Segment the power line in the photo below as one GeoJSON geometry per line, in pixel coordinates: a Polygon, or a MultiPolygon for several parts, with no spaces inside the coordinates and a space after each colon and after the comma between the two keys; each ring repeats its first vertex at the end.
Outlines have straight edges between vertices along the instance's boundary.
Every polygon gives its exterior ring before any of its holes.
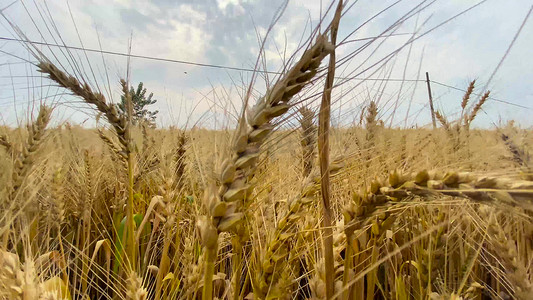
{"type": "MultiPolygon", "coordinates": [[[[51,43],[32,41],[13,38],[4,37],[0,37],[0,40],[9,41],[28,43],[39,45],[56,47],[77,50],[79,50],[104,54],[143,59],[159,61],[176,63],[195,66],[204,67],[233,70],[237,71],[256,72],[257,70],[247,68],[243,68],[228,66],[194,62],[189,61],[166,58],[154,57],[150,56],[142,55],[129,54],[120,52],[87,48],[75,46],[70,46],[51,43]]],[[[261,72],[263,73],[276,74],[281,74],[280,72],[266,71],[261,72]]]]}
{"type": "MultiPolygon", "coordinates": [[[[0,40],[16,42],[28,43],[38,45],[56,47],[75,50],[79,50],[104,54],[127,57],[167,62],[189,65],[202,67],[206,67],[239,71],[250,72],[258,72],[258,70],[250,68],[237,67],[195,62],[190,61],[166,58],[156,57],[144,55],[138,55],[125,53],[121,52],[98,49],[87,48],[76,46],[71,46],[52,43],[42,42],[27,40],[5,37],[0,37],[0,40]]],[[[259,71],[262,73],[278,75],[282,74],[281,72],[269,71],[259,71]]],[[[361,41],[366,40],[372,38],[363,38],[361,39],[357,39],[357,41],[361,41]]],[[[352,79],[356,79],[363,80],[358,78],[350,78],[352,79]]],[[[403,79],[397,79],[397,81],[401,81],[403,79]]],[[[347,79],[345,78],[339,78],[340,79],[347,79]]],[[[403,81],[409,81],[408,79],[403,81]]],[[[415,79],[410,81],[416,81],[415,79]]]]}
{"type": "MultiPolygon", "coordinates": [[[[0,40],[28,43],[39,45],[56,47],[68,49],[85,51],[118,56],[158,61],[175,63],[203,67],[249,72],[259,72],[261,73],[278,75],[282,74],[281,72],[271,71],[259,71],[255,69],[220,65],[196,62],[166,58],[157,57],[142,55],[129,54],[121,52],[94,49],[75,46],[62,45],[58,44],[25,40],[6,37],[0,37],[0,40]]],[[[361,78],[355,77],[351,78],[339,77],[335,78],[343,80],[348,79],[352,80],[387,81],[399,81],[409,82],[422,81],[424,80],[412,79],[402,79],[380,78],[361,78]]]]}
{"type": "MultiPolygon", "coordinates": [[[[230,70],[248,72],[259,72],[254,69],[220,65],[196,62],[166,58],[156,57],[144,55],[137,55],[120,52],[72,46],[26,40],[6,37],[0,37],[0,40],[27,43],[46,46],[85,51],[118,56],[144,59],[164,62],[168,62],[196,66],[230,70]]],[[[335,78],[343,80],[347,79],[354,80],[378,81],[401,82],[426,82],[422,79],[409,79],[387,78],[361,78],[355,77],[351,78],[337,77],[335,78]]],[[[488,99],[498,102],[526,109],[533,110],[533,108],[503,100],[490,97],[488,99]]],[[[466,92],[466,90],[436,81],[430,79],[430,82],[459,91],[466,92]]],[[[282,72],[268,71],[259,71],[262,73],[280,75],[282,72]]]]}
{"type": "MultiPolygon", "coordinates": [[[[526,109],[533,110],[533,108],[525,106],[507,101],[499,99],[494,98],[489,96],[488,99],[498,102],[514,106],[526,109]]],[[[467,92],[467,90],[459,88],[449,85],[439,82],[432,80],[431,81],[432,83],[456,90],[464,92],[467,92]]],[[[472,93],[473,95],[480,96],[480,94],[472,93]]]]}

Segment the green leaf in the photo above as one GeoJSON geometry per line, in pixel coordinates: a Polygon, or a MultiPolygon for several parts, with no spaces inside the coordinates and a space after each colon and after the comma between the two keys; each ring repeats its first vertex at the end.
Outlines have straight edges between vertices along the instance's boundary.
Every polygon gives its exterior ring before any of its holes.
{"type": "MultiPolygon", "coordinates": [[[[123,251],[122,239],[124,232],[126,224],[126,217],[124,217],[120,223],[115,240],[115,261],[113,267],[113,271],[118,274],[118,269],[121,264],[122,266],[122,259],[121,255],[123,251]]],[[[140,224],[141,224],[144,217],[143,214],[138,213],[133,216],[134,224],[136,229],[140,224]]],[[[149,224],[145,225],[148,227],[149,224]]],[[[147,229],[146,227],[145,230],[147,229]]]]}

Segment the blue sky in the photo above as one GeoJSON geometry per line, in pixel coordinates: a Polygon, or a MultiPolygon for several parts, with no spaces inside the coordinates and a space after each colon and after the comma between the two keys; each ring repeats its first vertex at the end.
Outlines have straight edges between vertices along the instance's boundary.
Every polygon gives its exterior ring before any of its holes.
{"type": "MultiPolygon", "coordinates": [[[[16,38],[7,20],[17,25],[31,41],[60,42],[58,32],[66,45],[124,53],[128,52],[128,41],[132,36],[131,53],[137,55],[248,69],[253,69],[259,52],[260,41],[284,1],[200,0],[173,1],[169,0],[145,1],[108,0],[50,1],[15,1],[0,1],[6,19],[1,20],[0,37],[16,38]],[[46,32],[46,24],[58,30],[52,34],[46,32]]],[[[385,122],[394,126],[430,125],[426,83],[410,81],[424,78],[426,70],[434,81],[466,90],[470,80],[477,79],[477,92],[481,92],[504,54],[532,5],[530,1],[509,1],[489,0],[463,15],[432,31],[404,49],[385,65],[361,74],[358,78],[392,78],[400,81],[389,81],[385,87],[382,81],[354,79],[335,90],[334,123],[347,124],[357,119],[357,115],[370,99],[378,100],[385,122]],[[402,78],[408,80],[400,87],[402,78]]],[[[231,123],[231,117],[238,109],[252,73],[227,69],[211,68],[161,61],[131,58],[131,84],[142,81],[158,100],[154,108],[160,111],[159,125],[184,125],[188,119],[190,124],[220,127],[231,123]]],[[[48,102],[60,102],[54,114],[57,122],[68,121],[93,125],[93,113],[76,98],[57,94],[26,60],[36,61],[19,42],[0,40],[0,123],[13,125],[27,116],[32,101],[44,99],[48,102]]],[[[530,53],[533,46],[533,21],[529,20],[500,68],[488,85],[495,100],[489,100],[476,122],[476,126],[489,127],[511,119],[526,127],[533,125],[531,115],[533,106],[533,61],[530,53]],[[515,106],[497,101],[502,100],[519,105],[515,106]]],[[[278,71],[282,65],[284,52],[288,55],[298,48],[301,38],[308,36],[312,27],[316,26],[330,1],[290,1],[282,16],[272,29],[265,46],[265,62],[267,71],[278,71]]],[[[337,70],[338,77],[347,76],[368,58],[367,67],[405,43],[416,28],[422,33],[480,1],[451,1],[437,1],[421,13],[404,22],[395,32],[407,34],[388,38],[377,50],[378,41],[337,70]]],[[[92,69],[91,83],[115,102],[118,98],[119,88],[118,79],[126,75],[127,61],[124,56],[107,55],[71,50],[72,55],[84,65],[87,75],[92,69]]],[[[339,36],[341,40],[377,12],[396,1],[359,0],[345,15],[341,22],[339,36]]],[[[402,1],[382,15],[360,28],[349,40],[372,37],[380,34],[419,1],[402,1]]],[[[436,108],[452,119],[458,113],[463,92],[432,83],[436,108]]],[[[355,41],[338,47],[337,54],[339,59],[353,52],[365,42],[355,41]]],[[[65,62],[60,49],[40,47],[54,62],[65,62]]],[[[266,85],[264,76],[259,76],[254,97],[258,98],[266,85]]],[[[316,97],[305,103],[316,108],[316,97]]]]}

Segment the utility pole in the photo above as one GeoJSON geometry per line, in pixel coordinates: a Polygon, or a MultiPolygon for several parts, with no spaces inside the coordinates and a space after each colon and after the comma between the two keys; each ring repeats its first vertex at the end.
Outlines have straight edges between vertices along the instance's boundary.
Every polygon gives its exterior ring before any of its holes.
{"type": "Polygon", "coordinates": [[[436,124],[435,113],[433,103],[431,88],[430,83],[429,73],[427,71],[426,73],[426,80],[428,91],[429,97],[429,101],[431,113],[433,128],[434,129],[436,129],[436,124]]]}

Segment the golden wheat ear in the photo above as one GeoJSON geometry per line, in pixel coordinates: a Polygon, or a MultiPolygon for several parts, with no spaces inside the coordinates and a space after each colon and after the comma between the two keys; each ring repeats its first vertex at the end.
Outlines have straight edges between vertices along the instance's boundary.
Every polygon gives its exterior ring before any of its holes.
{"type": "Polygon", "coordinates": [[[13,148],[13,146],[9,139],[10,138],[6,135],[0,135],[0,145],[4,147],[9,154],[12,154],[13,148]]]}
{"type": "Polygon", "coordinates": [[[306,107],[302,107],[298,110],[301,116],[298,120],[300,124],[301,130],[301,135],[300,142],[302,150],[302,175],[304,179],[309,176],[313,168],[313,164],[315,159],[316,139],[316,132],[317,128],[313,121],[316,114],[310,109],[306,107]]]}
{"type": "Polygon", "coordinates": [[[461,107],[463,111],[465,110],[469,100],[473,92],[475,85],[476,80],[472,80],[474,81],[471,81],[464,95],[461,103],[461,107]]]}
{"type": "Polygon", "coordinates": [[[41,61],[37,66],[39,72],[47,74],[49,78],[60,86],[67,89],[86,102],[95,106],[99,112],[103,114],[114,129],[119,139],[123,151],[127,153],[131,150],[131,145],[129,145],[126,135],[127,125],[127,121],[125,117],[119,114],[115,106],[107,102],[103,94],[92,91],[91,87],[87,84],[81,84],[75,77],[71,76],[57,68],[55,65],[50,62],[41,61]]]}
{"type": "Polygon", "coordinates": [[[481,176],[467,172],[448,172],[444,174],[424,170],[417,173],[407,174],[401,174],[396,171],[391,172],[387,181],[374,180],[365,192],[357,196],[359,205],[352,207],[351,216],[352,226],[359,228],[369,220],[379,208],[401,202],[414,196],[423,197],[430,199],[440,194],[448,196],[464,198],[478,203],[487,204],[501,208],[517,207],[529,212],[533,212],[533,181],[519,180],[502,176],[481,176]]]}
{"type": "Polygon", "coordinates": [[[473,120],[474,120],[478,113],[481,109],[488,99],[490,95],[490,91],[486,91],[480,99],[478,103],[476,103],[476,104],[472,110],[472,111],[468,117],[468,120],[467,124],[470,125],[473,120]]]}
{"type": "Polygon", "coordinates": [[[50,120],[52,109],[45,106],[41,106],[36,120],[32,123],[28,125],[28,136],[26,142],[22,146],[22,151],[15,160],[12,176],[12,184],[11,189],[10,198],[12,201],[15,197],[24,180],[30,172],[35,161],[39,148],[40,148],[44,138],[47,126],[50,120]]]}

